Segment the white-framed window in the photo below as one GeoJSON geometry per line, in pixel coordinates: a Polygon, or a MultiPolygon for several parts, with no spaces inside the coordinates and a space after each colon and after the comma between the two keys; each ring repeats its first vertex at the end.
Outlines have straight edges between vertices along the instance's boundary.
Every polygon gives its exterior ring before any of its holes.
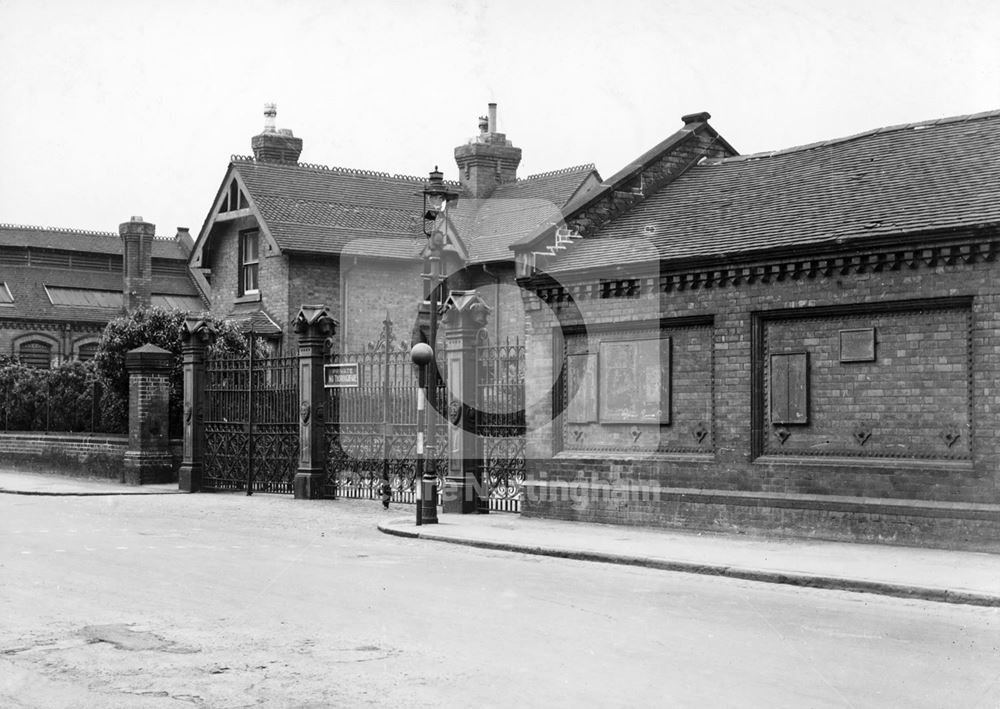
{"type": "Polygon", "coordinates": [[[254,230],[240,232],[239,239],[239,294],[243,295],[259,293],[259,232],[254,230]]]}

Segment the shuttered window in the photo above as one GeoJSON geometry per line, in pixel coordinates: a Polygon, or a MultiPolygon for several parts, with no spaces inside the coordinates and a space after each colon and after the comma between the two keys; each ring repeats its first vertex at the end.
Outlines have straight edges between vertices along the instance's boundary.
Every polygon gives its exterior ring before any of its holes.
{"type": "Polygon", "coordinates": [[[808,424],[808,360],[807,353],[789,353],[787,354],[773,354],[770,358],[770,398],[771,424],[808,424]]]}
{"type": "Polygon", "coordinates": [[[50,345],[46,343],[38,341],[33,341],[21,344],[18,350],[18,357],[21,363],[26,366],[44,369],[51,369],[51,357],[52,349],[50,345]]]}

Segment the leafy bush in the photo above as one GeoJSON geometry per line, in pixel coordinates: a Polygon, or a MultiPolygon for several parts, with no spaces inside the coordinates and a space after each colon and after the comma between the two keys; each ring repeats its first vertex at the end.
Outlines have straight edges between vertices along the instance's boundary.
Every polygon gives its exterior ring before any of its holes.
{"type": "MultiPolygon", "coordinates": [[[[183,403],[183,372],[181,336],[185,313],[155,307],[138,310],[111,321],[105,328],[94,361],[97,374],[105,383],[107,388],[102,406],[127,429],[129,378],[124,363],[128,351],[150,343],[174,354],[174,365],[170,374],[170,435],[180,435],[183,403]]],[[[204,318],[217,329],[218,338],[209,351],[209,355],[246,355],[247,343],[235,324],[210,317],[204,318]]]]}
{"type": "Polygon", "coordinates": [[[105,410],[100,404],[103,389],[92,364],[75,361],[66,362],[52,369],[41,369],[24,366],[8,358],[0,367],[0,426],[6,430],[51,431],[66,431],[125,432],[118,421],[105,415],[105,410]]]}

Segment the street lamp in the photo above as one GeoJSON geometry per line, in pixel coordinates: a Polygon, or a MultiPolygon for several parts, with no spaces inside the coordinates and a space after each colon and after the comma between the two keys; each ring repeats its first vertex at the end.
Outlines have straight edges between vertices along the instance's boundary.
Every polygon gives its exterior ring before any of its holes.
{"type": "MultiPolygon", "coordinates": [[[[458,193],[444,184],[443,176],[436,165],[423,189],[423,232],[428,241],[425,249],[422,277],[425,281],[425,295],[429,302],[428,343],[416,343],[411,350],[411,359],[420,369],[420,389],[426,392],[427,403],[421,422],[426,430],[426,442],[418,431],[418,448],[417,473],[419,480],[419,498],[417,503],[416,520],[417,525],[437,523],[437,468],[435,424],[434,413],[437,409],[437,369],[434,349],[437,340],[438,290],[443,282],[442,257],[446,240],[445,231],[447,227],[446,212],[448,205],[458,199],[458,193]],[[423,455],[419,454],[422,443],[423,455]]],[[[418,409],[423,408],[424,400],[422,396],[418,401],[418,409]]]]}

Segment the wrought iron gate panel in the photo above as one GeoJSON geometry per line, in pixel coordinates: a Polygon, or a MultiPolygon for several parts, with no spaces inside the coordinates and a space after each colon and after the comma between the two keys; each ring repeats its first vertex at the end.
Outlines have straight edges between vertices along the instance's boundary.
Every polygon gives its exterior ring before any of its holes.
{"type": "MultiPolygon", "coordinates": [[[[393,341],[391,321],[385,320],[383,336],[365,351],[358,353],[334,353],[327,362],[331,364],[356,364],[358,369],[358,387],[327,388],[325,427],[327,446],[326,479],[323,491],[325,496],[375,500],[380,499],[384,481],[389,483],[392,502],[415,503],[416,444],[418,425],[417,402],[418,374],[410,358],[410,343],[393,341]]],[[[447,465],[447,422],[441,419],[437,427],[437,452],[440,488],[447,465]]],[[[438,401],[445,401],[445,386],[440,383],[438,401]]]]}
{"type": "Polygon", "coordinates": [[[525,420],[524,403],[525,347],[519,340],[502,344],[477,347],[477,380],[476,406],[480,413],[476,422],[476,434],[482,440],[483,470],[483,483],[488,485],[490,510],[519,512],[525,476],[525,420]]]}
{"type": "Polygon", "coordinates": [[[298,408],[298,361],[297,357],[256,358],[250,356],[211,358],[206,360],[205,425],[205,445],[203,485],[206,489],[225,490],[247,490],[262,492],[291,493],[298,459],[299,435],[298,408]]]}

